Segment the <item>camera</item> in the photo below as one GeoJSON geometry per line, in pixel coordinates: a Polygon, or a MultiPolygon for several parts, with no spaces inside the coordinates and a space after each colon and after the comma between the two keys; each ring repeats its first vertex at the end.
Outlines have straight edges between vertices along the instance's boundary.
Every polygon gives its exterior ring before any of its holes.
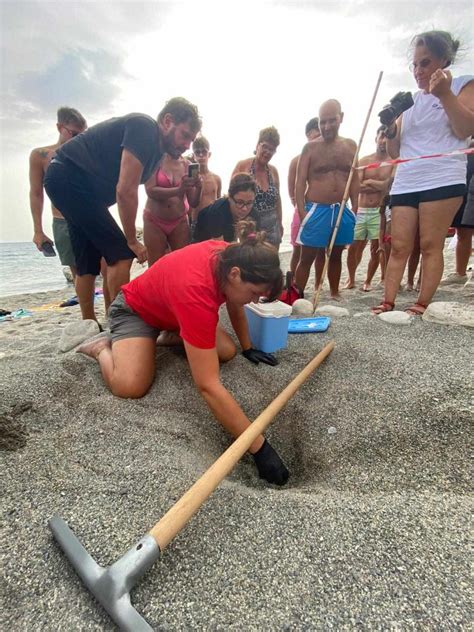
{"type": "Polygon", "coordinates": [[[411,92],[398,92],[390,101],[378,114],[381,124],[388,127],[405,111],[412,107],[414,103],[411,92]]]}

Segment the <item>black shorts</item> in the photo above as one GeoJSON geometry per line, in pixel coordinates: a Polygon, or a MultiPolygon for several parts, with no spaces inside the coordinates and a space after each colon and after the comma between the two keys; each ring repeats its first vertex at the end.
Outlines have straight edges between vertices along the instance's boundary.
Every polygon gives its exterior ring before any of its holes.
{"type": "Polygon", "coordinates": [[[53,159],[45,175],[44,186],[47,193],[54,206],[63,214],[68,223],[70,238],[76,261],[78,275],[98,275],[100,271],[100,261],[103,256],[109,266],[119,261],[132,259],[136,256],[128,246],[125,236],[110,213],[106,204],[100,201],[100,197],[86,173],[79,169],[69,161],[63,162],[53,159]]]}
{"type": "Polygon", "coordinates": [[[457,184],[428,190],[390,195],[390,207],[392,208],[398,206],[406,206],[418,209],[420,203],[437,201],[457,197],[463,197],[466,192],[466,184],[457,184]]]}

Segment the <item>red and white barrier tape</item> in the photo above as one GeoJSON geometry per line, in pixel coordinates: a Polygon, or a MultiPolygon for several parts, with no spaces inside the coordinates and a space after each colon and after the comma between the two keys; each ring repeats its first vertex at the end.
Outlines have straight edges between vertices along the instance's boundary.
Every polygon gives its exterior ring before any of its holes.
{"type": "Polygon", "coordinates": [[[464,154],[470,154],[474,153],[474,148],[469,148],[465,149],[461,149],[455,150],[451,152],[428,155],[419,156],[402,159],[401,158],[397,159],[371,163],[367,165],[356,167],[356,170],[371,169],[399,164],[407,162],[425,159],[431,159],[464,154]]]}

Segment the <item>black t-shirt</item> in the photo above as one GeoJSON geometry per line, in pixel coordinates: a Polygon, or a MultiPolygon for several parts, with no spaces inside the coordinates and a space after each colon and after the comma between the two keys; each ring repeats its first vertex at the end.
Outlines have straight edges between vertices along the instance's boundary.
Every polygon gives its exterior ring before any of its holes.
{"type": "Polygon", "coordinates": [[[112,118],[94,126],[62,145],[56,154],[59,159],[69,161],[86,173],[90,182],[99,198],[109,206],[116,202],[116,188],[119,178],[122,150],[125,148],[137,158],[143,166],[141,181],[142,184],[154,173],[163,154],[160,144],[158,125],[152,118],[145,114],[133,113],[120,117],[112,118]]]}
{"type": "MultiPolygon", "coordinates": [[[[228,242],[232,242],[236,240],[234,225],[235,221],[231,213],[229,200],[227,197],[223,197],[201,210],[198,215],[194,236],[194,241],[199,242],[219,237],[223,237],[224,241],[228,242]]],[[[249,219],[256,220],[252,212],[248,215],[249,219]]]]}

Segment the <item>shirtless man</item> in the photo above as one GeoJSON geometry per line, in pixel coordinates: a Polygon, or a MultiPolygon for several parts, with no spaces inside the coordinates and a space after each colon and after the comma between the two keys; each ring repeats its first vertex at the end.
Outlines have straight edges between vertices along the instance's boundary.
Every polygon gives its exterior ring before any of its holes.
{"type": "MultiPolygon", "coordinates": [[[[355,276],[356,270],[361,261],[366,244],[370,239],[370,259],[368,265],[366,277],[361,289],[367,292],[372,290],[371,282],[379,264],[379,237],[381,216],[380,215],[380,208],[391,183],[393,167],[388,166],[372,169],[359,170],[360,189],[354,239],[348,251],[347,264],[349,277],[343,289],[353,289],[355,285],[355,276]]],[[[387,160],[386,139],[382,127],[377,130],[376,143],[376,152],[362,158],[359,162],[360,167],[376,162],[387,160]]]]}
{"type": "MultiPolygon", "coordinates": [[[[294,214],[291,226],[291,234],[290,238],[293,249],[292,257],[290,263],[290,271],[294,274],[300,257],[301,247],[296,241],[300,226],[300,219],[296,205],[295,190],[297,166],[300,155],[296,155],[290,163],[288,174],[288,190],[289,196],[294,208],[294,214]]],[[[305,134],[308,142],[315,140],[320,137],[319,125],[319,121],[318,117],[313,117],[306,125],[305,130],[305,134]]]]}
{"type": "MultiPolygon", "coordinates": [[[[40,252],[43,243],[53,244],[53,241],[43,232],[42,218],[44,202],[43,179],[49,163],[57,148],[86,129],[87,125],[85,119],[77,110],[67,107],[58,108],[56,126],[59,132],[57,143],[48,146],[33,149],[30,155],[29,164],[30,198],[30,205],[34,228],[33,241],[40,252]]],[[[53,227],[53,237],[59,256],[62,265],[70,268],[74,280],[76,275],[76,264],[70,240],[67,222],[57,208],[52,205],[53,227]]]]}
{"type": "MultiPolygon", "coordinates": [[[[316,287],[320,283],[325,261],[326,252],[337,217],[357,145],[353,140],[340,137],[338,133],[343,117],[340,103],[333,98],[322,104],[319,113],[320,138],[305,145],[298,163],[296,183],[296,201],[299,214],[302,222],[297,241],[302,247],[300,260],[297,267],[295,281],[302,297],[307,281],[312,263],[316,260],[316,287]]],[[[351,210],[346,206],[343,213],[328,265],[328,275],[331,297],[335,300],[340,300],[339,285],[341,270],[341,258],[345,245],[352,244],[358,199],[359,185],[358,174],[354,174],[350,190],[351,210]]]]}
{"type": "Polygon", "coordinates": [[[208,161],[212,154],[211,154],[209,141],[204,136],[199,136],[193,143],[192,148],[195,161],[199,164],[199,174],[201,178],[202,186],[201,195],[199,203],[196,207],[191,207],[191,228],[192,234],[196,224],[199,213],[202,209],[207,207],[221,197],[222,183],[221,179],[218,175],[211,172],[208,167],[208,161]]]}

